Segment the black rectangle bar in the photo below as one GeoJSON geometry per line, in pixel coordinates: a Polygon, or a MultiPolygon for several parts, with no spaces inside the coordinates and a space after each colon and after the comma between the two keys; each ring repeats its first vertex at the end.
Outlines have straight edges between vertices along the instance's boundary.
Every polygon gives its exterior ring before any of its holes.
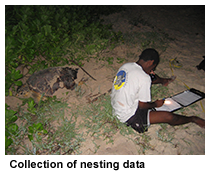
{"type": "Polygon", "coordinates": [[[10,160],[10,171],[145,171],[145,160],[10,160]]]}

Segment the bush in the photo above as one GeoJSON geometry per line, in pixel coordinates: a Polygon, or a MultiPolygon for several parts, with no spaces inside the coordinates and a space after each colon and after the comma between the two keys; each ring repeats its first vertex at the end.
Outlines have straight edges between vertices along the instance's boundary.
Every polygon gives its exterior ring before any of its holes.
{"type": "MultiPolygon", "coordinates": [[[[5,6],[5,95],[12,95],[12,88],[14,92],[16,86],[20,86],[23,84],[20,80],[23,76],[20,70],[16,70],[20,66],[27,68],[29,74],[31,74],[38,70],[48,68],[46,67],[60,66],[73,63],[69,60],[73,60],[81,65],[80,61],[90,54],[94,54],[101,50],[105,49],[110,45],[117,42],[122,37],[119,33],[117,34],[110,30],[111,26],[103,26],[100,21],[99,18],[101,14],[107,15],[108,14],[116,11],[121,10],[121,6],[5,6]]],[[[34,123],[29,119],[34,116],[41,116],[39,113],[42,108],[36,109],[33,100],[28,102],[28,112],[19,117],[27,121],[27,128],[26,126],[20,132],[20,127],[14,122],[18,119],[16,115],[17,111],[9,110],[7,104],[5,110],[5,143],[6,153],[16,153],[15,146],[19,145],[25,134],[27,134],[30,141],[42,142],[42,136],[47,134],[47,130],[45,128],[46,122],[40,122],[34,123]]],[[[53,131],[56,133],[56,137],[52,136],[55,140],[51,146],[54,147],[55,145],[61,143],[59,149],[53,152],[58,152],[62,149],[64,152],[69,154],[74,148],[78,147],[78,143],[72,144],[71,141],[67,144],[60,137],[60,131],[53,131]],[[69,145],[72,145],[71,148],[69,152],[69,145]]],[[[75,130],[73,121],[68,121],[68,124],[64,125],[70,129],[68,130],[64,129],[62,135],[71,138],[76,138],[75,130]]],[[[48,146],[47,151],[51,152],[52,147],[48,146]]],[[[36,145],[35,149],[39,149],[39,145],[36,145]]],[[[46,118],[46,114],[43,114],[44,118],[46,118]]],[[[29,154],[38,152],[34,151],[29,154]]]]}
{"type": "MultiPolygon", "coordinates": [[[[6,75],[5,94],[9,96],[9,87],[20,86],[23,84],[19,80],[23,75],[15,69],[21,65],[29,69],[29,74],[35,73],[35,71],[49,67],[65,65],[66,64],[70,64],[69,60],[71,59],[79,63],[88,54],[92,54],[104,49],[114,41],[118,40],[120,37],[113,33],[108,26],[104,26],[100,23],[99,18],[100,14],[107,14],[108,6],[28,6],[6,6],[5,35],[5,59],[6,75]],[[70,58],[63,57],[68,54],[70,58]]],[[[110,12],[113,12],[113,6],[110,12]]]]}
{"type": "Polygon", "coordinates": [[[18,132],[19,128],[17,124],[14,122],[17,120],[17,116],[15,114],[18,112],[11,110],[8,109],[9,106],[6,103],[5,105],[5,126],[6,124],[5,129],[5,153],[8,150],[10,145],[12,145],[13,141],[13,136],[16,136],[18,132]]]}

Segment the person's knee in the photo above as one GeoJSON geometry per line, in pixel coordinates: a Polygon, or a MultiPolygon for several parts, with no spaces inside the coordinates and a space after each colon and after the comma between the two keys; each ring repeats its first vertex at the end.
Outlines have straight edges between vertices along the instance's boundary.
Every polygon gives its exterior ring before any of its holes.
{"type": "Polygon", "coordinates": [[[176,122],[177,118],[173,113],[169,112],[167,112],[166,119],[167,123],[172,124],[175,122],[176,122]]]}
{"type": "Polygon", "coordinates": [[[176,125],[178,120],[179,120],[179,117],[176,115],[172,113],[169,113],[168,116],[168,124],[172,125],[176,125]]]}

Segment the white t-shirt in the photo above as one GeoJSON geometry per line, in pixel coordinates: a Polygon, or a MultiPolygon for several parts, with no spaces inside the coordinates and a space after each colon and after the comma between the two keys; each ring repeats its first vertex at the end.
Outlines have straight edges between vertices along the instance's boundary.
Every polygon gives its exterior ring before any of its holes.
{"type": "Polygon", "coordinates": [[[144,102],[150,102],[151,100],[150,87],[151,89],[151,79],[149,75],[145,73],[141,66],[136,63],[126,63],[119,69],[116,77],[115,77],[112,89],[111,98],[111,103],[113,108],[113,112],[118,118],[123,123],[127,121],[130,117],[134,115],[138,107],[139,101],[144,102]]]}

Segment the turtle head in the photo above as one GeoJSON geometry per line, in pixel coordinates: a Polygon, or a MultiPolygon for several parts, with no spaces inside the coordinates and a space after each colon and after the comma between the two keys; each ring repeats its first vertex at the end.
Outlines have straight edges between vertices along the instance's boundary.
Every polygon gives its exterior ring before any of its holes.
{"type": "Polygon", "coordinates": [[[29,87],[25,84],[17,88],[17,90],[16,97],[25,98],[31,97],[29,96],[31,95],[29,87]]]}
{"type": "Polygon", "coordinates": [[[78,68],[74,69],[72,68],[67,67],[63,68],[64,72],[62,73],[70,76],[71,76],[73,80],[77,79],[77,74],[79,69],[78,68]]]}

